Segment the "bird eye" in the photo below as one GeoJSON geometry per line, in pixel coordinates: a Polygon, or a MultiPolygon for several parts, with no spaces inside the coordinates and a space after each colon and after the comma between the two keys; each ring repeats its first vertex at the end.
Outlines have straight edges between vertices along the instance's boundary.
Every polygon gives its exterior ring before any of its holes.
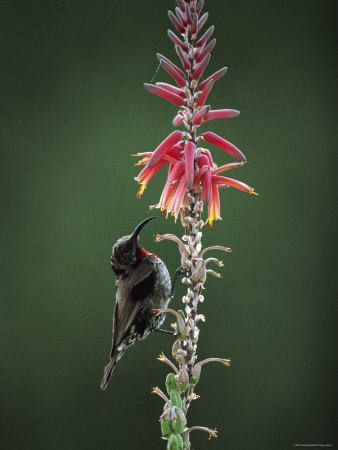
{"type": "Polygon", "coordinates": [[[123,250],[124,250],[125,254],[126,253],[130,251],[130,247],[128,246],[129,245],[125,246],[123,250]]]}

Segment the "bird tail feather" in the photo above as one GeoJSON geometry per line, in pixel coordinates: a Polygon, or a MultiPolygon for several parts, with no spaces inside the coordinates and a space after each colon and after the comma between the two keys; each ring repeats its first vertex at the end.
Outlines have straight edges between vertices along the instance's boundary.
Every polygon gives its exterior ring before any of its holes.
{"type": "Polygon", "coordinates": [[[119,358],[117,358],[121,355],[117,352],[112,354],[110,361],[104,370],[104,375],[100,385],[101,390],[105,390],[107,387],[111,377],[112,373],[119,358]]]}

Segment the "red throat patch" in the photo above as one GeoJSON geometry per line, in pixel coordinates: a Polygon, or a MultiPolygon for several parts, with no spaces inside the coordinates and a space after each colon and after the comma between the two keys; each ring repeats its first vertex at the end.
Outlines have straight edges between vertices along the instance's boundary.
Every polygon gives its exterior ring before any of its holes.
{"type": "Polygon", "coordinates": [[[143,248],[142,248],[138,256],[139,261],[140,260],[142,259],[147,255],[158,258],[158,256],[156,254],[148,252],[148,251],[143,248]]]}

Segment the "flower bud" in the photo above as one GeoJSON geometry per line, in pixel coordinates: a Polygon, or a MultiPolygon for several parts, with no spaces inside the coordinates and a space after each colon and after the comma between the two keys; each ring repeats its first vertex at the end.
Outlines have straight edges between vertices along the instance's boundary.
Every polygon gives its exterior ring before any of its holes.
{"type": "Polygon", "coordinates": [[[196,364],[192,370],[191,376],[190,378],[190,382],[192,385],[196,385],[198,383],[200,376],[201,370],[201,366],[198,364],[196,364]]]}
{"type": "Polygon", "coordinates": [[[175,376],[173,373],[169,373],[166,378],[166,386],[168,394],[169,396],[172,390],[176,390],[177,385],[175,376]]]}
{"type": "Polygon", "coordinates": [[[173,345],[172,348],[172,354],[175,359],[177,354],[177,353],[180,348],[180,341],[178,340],[176,340],[173,345]]]}
{"type": "Polygon", "coordinates": [[[182,437],[178,434],[171,434],[171,435],[168,441],[167,450],[183,450],[183,442],[182,437]]]}
{"type": "Polygon", "coordinates": [[[187,390],[189,382],[189,375],[186,369],[184,368],[182,368],[179,373],[178,376],[178,384],[180,391],[184,392],[187,390]]]}
{"type": "Polygon", "coordinates": [[[182,409],[182,400],[181,396],[177,390],[176,389],[172,389],[170,392],[170,402],[172,407],[176,406],[181,409],[182,409]]]}

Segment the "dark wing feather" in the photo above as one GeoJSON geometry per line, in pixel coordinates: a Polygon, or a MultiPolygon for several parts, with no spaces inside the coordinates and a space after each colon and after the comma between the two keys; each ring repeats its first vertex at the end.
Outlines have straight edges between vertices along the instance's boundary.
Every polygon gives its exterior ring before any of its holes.
{"type": "Polygon", "coordinates": [[[142,302],[134,302],[129,299],[128,298],[125,302],[116,303],[114,314],[114,330],[113,343],[112,354],[114,349],[118,347],[121,342],[122,342],[123,338],[129,329],[139,310],[142,302]]]}
{"type": "Polygon", "coordinates": [[[114,314],[114,332],[112,353],[120,344],[127,333],[135,318],[142,304],[142,300],[146,298],[153,289],[156,278],[155,272],[151,271],[149,275],[143,279],[133,287],[128,297],[123,300],[116,303],[114,314]]]}
{"type": "Polygon", "coordinates": [[[156,279],[156,275],[155,271],[152,271],[149,275],[140,282],[134,286],[131,292],[131,299],[135,302],[142,300],[148,296],[152,291],[153,293],[154,286],[156,279]]]}

